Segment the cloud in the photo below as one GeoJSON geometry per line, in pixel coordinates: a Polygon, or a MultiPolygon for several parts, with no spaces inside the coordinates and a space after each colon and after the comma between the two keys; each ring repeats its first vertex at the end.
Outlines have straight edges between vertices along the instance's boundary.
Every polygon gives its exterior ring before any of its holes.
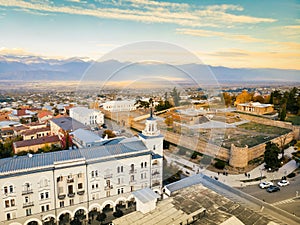
{"type": "Polygon", "coordinates": [[[220,37],[231,40],[235,40],[243,42],[261,42],[265,41],[265,40],[252,37],[248,35],[234,34],[232,34],[221,32],[207,30],[195,29],[177,28],[176,31],[178,34],[182,34],[194,36],[205,37],[220,37]]]}
{"type": "Polygon", "coordinates": [[[300,52],[291,52],[269,51],[265,52],[255,51],[249,51],[241,49],[223,49],[225,50],[214,52],[195,52],[206,64],[217,66],[225,66],[233,68],[243,68],[247,67],[258,68],[266,68],[289,69],[295,69],[300,70],[300,52]]]}
{"type": "Polygon", "coordinates": [[[28,2],[20,0],[12,0],[8,1],[4,0],[0,0],[0,6],[8,7],[12,7],[12,9],[19,8],[25,10],[37,11],[45,13],[63,13],[67,14],[91,16],[101,18],[135,21],[147,23],[168,23],[191,27],[212,26],[219,26],[237,24],[254,24],[264,22],[275,22],[275,19],[267,18],[262,18],[243,15],[236,15],[227,11],[243,11],[242,7],[234,5],[215,5],[202,8],[184,3],[177,3],[140,0],[128,0],[111,2],[101,1],[102,5],[98,5],[98,9],[85,4],[84,7],[76,5],[77,6],[56,5],[53,3],[46,1],[46,3],[34,2],[28,2]],[[113,7],[104,7],[105,4],[109,4],[113,7]]]}

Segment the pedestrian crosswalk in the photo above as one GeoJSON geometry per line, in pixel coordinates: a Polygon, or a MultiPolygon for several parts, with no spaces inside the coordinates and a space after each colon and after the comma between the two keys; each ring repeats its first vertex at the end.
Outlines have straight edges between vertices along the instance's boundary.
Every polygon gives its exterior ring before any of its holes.
{"type": "Polygon", "coordinates": [[[274,206],[284,204],[286,204],[291,203],[296,201],[292,198],[290,199],[288,199],[276,202],[272,204],[274,206]]]}

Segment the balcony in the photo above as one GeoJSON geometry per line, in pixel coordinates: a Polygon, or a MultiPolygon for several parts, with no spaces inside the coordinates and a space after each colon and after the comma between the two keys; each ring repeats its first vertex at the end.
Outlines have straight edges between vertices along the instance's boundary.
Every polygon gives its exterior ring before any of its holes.
{"type": "Polygon", "coordinates": [[[137,170],[135,168],[134,170],[130,170],[129,173],[130,174],[138,173],[137,172],[137,170]]]}
{"type": "Polygon", "coordinates": [[[152,187],[160,186],[160,182],[157,181],[152,183],[152,187]]]}
{"type": "Polygon", "coordinates": [[[33,193],[33,190],[31,189],[26,189],[28,190],[23,190],[22,193],[22,195],[31,194],[33,193]]]}
{"type": "Polygon", "coordinates": [[[23,208],[34,206],[34,203],[32,202],[25,202],[27,203],[23,203],[23,208]]]}
{"type": "Polygon", "coordinates": [[[77,193],[78,195],[82,195],[86,192],[83,190],[79,191],[77,193]]]}
{"type": "Polygon", "coordinates": [[[72,198],[73,197],[75,196],[75,193],[68,193],[68,197],[72,198]]]}
{"type": "Polygon", "coordinates": [[[73,183],[74,182],[74,178],[68,178],[67,181],[67,183],[73,183]]]}
{"type": "Polygon", "coordinates": [[[160,173],[161,172],[156,171],[152,173],[152,176],[159,175],[160,173]]]}
{"type": "Polygon", "coordinates": [[[66,196],[66,194],[59,194],[58,197],[59,200],[63,200],[66,196]]]}
{"type": "Polygon", "coordinates": [[[109,185],[111,186],[105,186],[104,188],[105,192],[106,190],[110,190],[113,189],[113,185],[109,185]]]}
{"type": "Polygon", "coordinates": [[[106,174],[105,176],[104,174],[104,179],[108,179],[112,178],[113,174],[106,174]]]}

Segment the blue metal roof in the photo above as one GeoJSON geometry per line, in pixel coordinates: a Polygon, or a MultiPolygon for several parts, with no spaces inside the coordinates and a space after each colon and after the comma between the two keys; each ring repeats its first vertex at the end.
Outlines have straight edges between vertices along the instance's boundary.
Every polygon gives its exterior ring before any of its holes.
{"type": "Polygon", "coordinates": [[[200,184],[203,176],[202,174],[195,174],[197,175],[190,176],[170,184],[166,185],[165,188],[169,190],[172,193],[176,191],[193,185],[200,184]]]}
{"type": "MultiPolygon", "coordinates": [[[[78,160],[93,161],[103,159],[110,160],[109,157],[113,158],[119,156],[126,156],[127,153],[137,153],[148,150],[142,141],[138,140],[136,141],[129,142],[114,144],[116,145],[108,145],[72,150],[66,150],[54,152],[37,154],[22,156],[0,159],[0,175],[3,174],[21,172],[27,171],[35,169],[35,170],[42,169],[49,167],[53,167],[55,162],[78,160]]],[[[151,154],[150,150],[148,154],[151,154]]]]}
{"type": "Polygon", "coordinates": [[[148,136],[141,133],[137,135],[141,136],[143,139],[148,139],[162,137],[164,136],[161,134],[160,134],[156,136],[148,136]]]}

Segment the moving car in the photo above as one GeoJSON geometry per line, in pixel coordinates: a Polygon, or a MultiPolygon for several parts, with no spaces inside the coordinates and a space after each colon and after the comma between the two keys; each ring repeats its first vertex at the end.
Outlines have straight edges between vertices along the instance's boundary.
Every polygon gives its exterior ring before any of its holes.
{"type": "Polygon", "coordinates": [[[261,182],[259,185],[259,187],[263,189],[266,188],[267,188],[273,185],[273,183],[272,182],[264,181],[265,182],[261,182]]]}
{"type": "Polygon", "coordinates": [[[267,188],[267,192],[271,193],[274,192],[280,191],[280,188],[277,186],[271,185],[273,186],[271,186],[267,188]]]}
{"type": "Polygon", "coordinates": [[[286,186],[290,184],[290,182],[286,180],[282,180],[277,183],[280,187],[286,186]]]}

